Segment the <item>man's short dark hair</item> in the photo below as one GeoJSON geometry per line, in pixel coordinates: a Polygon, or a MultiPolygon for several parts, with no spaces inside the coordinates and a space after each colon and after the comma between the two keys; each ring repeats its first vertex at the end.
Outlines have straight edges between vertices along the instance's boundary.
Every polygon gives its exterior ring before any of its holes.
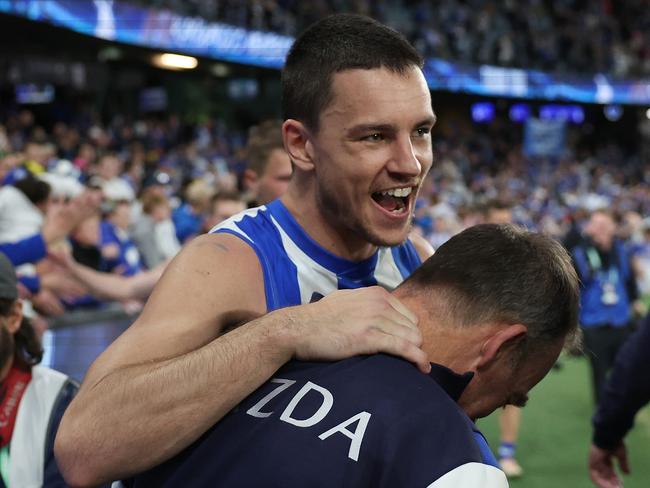
{"type": "Polygon", "coordinates": [[[524,324],[528,329],[526,340],[528,345],[553,342],[564,337],[573,338],[578,327],[579,281],[569,255],[560,243],[539,233],[530,232],[514,224],[482,224],[470,228],[456,235],[444,244],[419,268],[404,282],[404,286],[411,286],[414,292],[435,289],[441,296],[450,321],[456,326],[470,326],[485,323],[524,324]]]}
{"type": "Polygon", "coordinates": [[[248,135],[248,140],[246,148],[246,156],[247,168],[252,170],[261,176],[265,171],[269,156],[274,149],[284,149],[282,130],[283,121],[279,120],[268,120],[250,128],[248,135]]]}
{"type": "Polygon", "coordinates": [[[282,104],[284,117],[299,120],[312,130],[318,130],[319,115],[332,99],[331,83],[334,74],[341,71],[353,69],[372,69],[385,68],[396,73],[405,74],[410,67],[423,67],[423,59],[402,35],[390,28],[368,17],[351,14],[337,14],[325,18],[310,26],[295,42],[289,52],[282,74],[282,104]]]}

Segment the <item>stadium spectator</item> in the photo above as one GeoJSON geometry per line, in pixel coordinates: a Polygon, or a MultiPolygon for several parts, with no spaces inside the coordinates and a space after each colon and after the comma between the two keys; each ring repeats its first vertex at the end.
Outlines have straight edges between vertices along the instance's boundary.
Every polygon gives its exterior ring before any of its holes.
{"type": "MultiPolygon", "coordinates": [[[[650,73],[650,41],[646,33],[650,15],[644,0],[621,2],[504,2],[497,4],[489,0],[480,0],[469,3],[456,0],[443,0],[435,2],[404,0],[355,1],[325,0],[315,2],[259,1],[216,2],[212,0],[198,0],[191,2],[165,0],[157,3],[158,7],[167,7],[182,15],[199,16],[208,21],[218,21],[250,29],[278,32],[285,35],[294,35],[316,20],[334,13],[352,12],[371,16],[404,33],[418,50],[425,56],[477,64],[486,64],[561,72],[608,73],[616,77],[643,76],[650,73]]],[[[149,8],[150,3],[137,0],[149,8]]]]}
{"type": "Polygon", "coordinates": [[[13,267],[6,257],[0,253],[0,391],[0,453],[2,464],[0,483],[4,486],[18,487],[39,486],[49,488],[66,486],[57,466],[53,452],[54,440],[63,412],[76,393],[77,387],[66,375],[38,365],[42,357],[43,351],[30,322],[23,316],[22,303],[18,298],[16,277],[13,267]]]}
{"type": "Polygon", "coordinates": [[[134,200],[135,196],[134,189],[125,179],[121,177],[124,165],[122,160],[115,153],[106,153],[98,161],[95,168],[95,174],[91,179],[91,183],[95,186],[101,188],[105,198],[112,201],[120,201],[122,200],[130,202],[134,200]]]}
{"type": "Polygon", "coordinates": [[[0,188],[0,242],[14,242],[36,234],[41,230],[50,200],[51,188],[49,184],[29,174],[12,185],[6,185],[0,188]]]}
{"type": "Polygon", "coordinates": [[[470,420],[486,416],[497,408],[512,403],[522,406],[530,389],[544,377],[557,358],[567,337],[576,334],[579,297],[578,280],[567,252],[553,239],[521,230],[513,225],[483,225],[473,227],[451,238],[393,293],[416,314],[423,337],[422,347],[434,365],[429,378],[402,360],[383,355],[364,356],[331,363],[290,362],[198,441],[175,458],[135,478],[134,486],[174,486],[190,478],[206,486],[220,483],[253,486],[261,479],[271,486],[298,487],[322,485],[356,487],[456,486],[473,488],[507,486],[504,474],[499,470],[484,438],[470,420]]]}
{"type": "Polygon", "coordinates": [[[617,488],[623,486],[616,472],[615,460],[617,461],[624,474],[630,473],[624,438],[632,426],[637,412],[650,401],[650,380],[647,374],[650,368],[650,314],[642,326],[626,342],[621,348],[610,376],[604,386],[598,407],[593,419],[593,440],[589,455],[589,470],[592,481],[600,488],[617,488]]]}
{"type": "Polygon", "coordinates": [[[140,253],[145,264],[148,269],[154,268],[162,262],[175,256],[181,247],[176,236],[174,224],[171,218],[172,212],[168,198],[163,194],[152,192],[148,192],[142,195],[142,213],[131,226],[130,233],[140,253]]]}
{"type": "Polygon", "coordinates": [[[243,175],[243,186],[251,206],[263,205],[272,201],[284,194],[291,178],[292,170],[290,159],[285,150],[282,135],[282,120],[270,120],[253,127],[249,131],[246,149],[246,168],[243,175]]]}
{"type": "Polygon", "coordinates": [[[69,239],[72,249],[73,256],[78,262],[97,270],[105,270],[106,267],[102,257],[101,248],[101,236],[100,231],[101,219],[98,212],[83,221],[72,231],[69,239]]]}
{"type": "Polygon", "coordinates": [[[112,271],[125,276],[131,276],[141,271],[142,267],[139,253],[129,234],[130,222],[130,203],[127,201],[117,201],[115,202],[109,202],[109,207],[105,218],[100,225],[100,241],[102,257],[105,265],[108,271],[112,271]]]}
{"type": "Polygon", "coordinates": [[[585,347],[591,364],[595,403],[599,402],[606,375],[613,365],[617,353],[629,333],[633,304],[637,297],[636,285],[630,264],[630,259],[622,242],[616,239],[616,223],[613,216],[604,209],[592,213],[584,231],[589,240],[575,247],[572,252],[577,271],[581,281],[581,300],[580,323],[583,331],[585,347]]]}
{"type": "Polygon", "coordinates": [[[355,16],[334,16],[314,25],[295,42],[283,71],[284,142],[295,168],[287,193],[264,208],[248,210],[211,234],[192,240],[168,267],[137,321],[98,358],[65,416],[57,438],[57,458],[71,484],[88,484],[128,476],[157,464],[188,445],[292,357],[332,359],[382,350],[416,362],[422,371],[431,370],[425,354],[417,347],[421,337],[409,311],[397,300],[379,287],[334,291],[380,284],[392,289],[432,251],[421,239],[407,239],[416,193],[433,160],[430,134],[435,118],[419,55],[399,34],[372,20],[355,16]],[[250,322],[220,337],[220,330],[244,322],[250,322]],[[115,395],[119,395],[120,410],[115,410],[115,395]],[[308,303],[330,293],[327,300],[308,303]],[[185,378],[190,381],[170,382],[171,378],[185,378]],[[303,249],[296,254],[296,239],[303,249]]]}
{"type": "Polygon", "coordinates": [[[191,182],[188,186],[185,192],[185,196],[186,202],[174,210],[172,217],[176,230],[176,234],[180,243],[184,243],[196,236],[201,232],[203,219],[209,208],[211,199],[213,195],[213,191],[206,181],[198,179],[191,182]]]}
{"type": "Polygon", "coordinates": [[[83,294],[83,289],[72,280],[54,270],[44,261],[47,251],[68,235],[71,230],[88,216],[99,204],[98,196],[86,191],[69,201],[56,201],[51,197],[52,189],[48,183],[34,177],[27,171],[24,176],[12,185],[5,185],[0,190],[0,250],[7,255],[15,266],[19,266],[19,282],[23,288],[25,298],[30,298],[36,309],[49,315],[61,315],[65,310],[59,298],[65,297],[72,298],[83,294]]]}
{"type": "Polygon", "coordinates": [[[215,226],[233,216],[242,212],[246,207],[246,203],[243,199],[240,194],[233,192],[229,193],[219,193],[213,196],[211,210],[209,214],[206,218],[203,224],[204,232],[208,232],[215,226]]]}

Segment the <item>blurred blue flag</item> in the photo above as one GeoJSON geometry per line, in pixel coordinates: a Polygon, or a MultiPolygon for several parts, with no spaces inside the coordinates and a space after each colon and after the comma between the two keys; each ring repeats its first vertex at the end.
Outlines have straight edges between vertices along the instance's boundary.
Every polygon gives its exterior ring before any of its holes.
{"type": "Polygon", "coordinates": [[[566,129],[566,122],[562,120],[542,120],[534,118],[529,118],[526,123],[524,138],[524,151],[527,156],[536,156],[557,157],[561,156],[565,149],[566,129]]]}

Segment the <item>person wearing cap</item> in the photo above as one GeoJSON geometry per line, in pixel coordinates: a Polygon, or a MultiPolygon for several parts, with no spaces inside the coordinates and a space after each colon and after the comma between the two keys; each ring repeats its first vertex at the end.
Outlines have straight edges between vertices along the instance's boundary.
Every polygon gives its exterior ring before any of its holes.
{"type": "Polygon", "coordinates": [[[54,439],[64,412],[76,393],[78,385],[62,373],[38,365],[42,358],[43,350],[31,324],[23,315],[22,301],[18,299],[16,274],[11,263],[5,255],[0,252],[0,487],[43,487],[47,488],[67,486],[60,473],[53,452],[54,439]]]}

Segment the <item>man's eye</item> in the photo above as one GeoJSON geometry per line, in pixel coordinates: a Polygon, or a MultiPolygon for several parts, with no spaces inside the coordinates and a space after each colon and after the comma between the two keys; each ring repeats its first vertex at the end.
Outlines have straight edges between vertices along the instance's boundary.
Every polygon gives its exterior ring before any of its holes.
{"type": "Polygon", "coordinates": [[[416,130],[417,135],[421,137],[426,135],[430,133],[431,131],[431,129],[427,127],[421,127],[416,130]]]}
{"type": "Polygon", "coordinates": [[[374,133],[364,137],[363,140],[374,142],[380,141],[384,140],[384,136],[380,133],[374,133]]]}

